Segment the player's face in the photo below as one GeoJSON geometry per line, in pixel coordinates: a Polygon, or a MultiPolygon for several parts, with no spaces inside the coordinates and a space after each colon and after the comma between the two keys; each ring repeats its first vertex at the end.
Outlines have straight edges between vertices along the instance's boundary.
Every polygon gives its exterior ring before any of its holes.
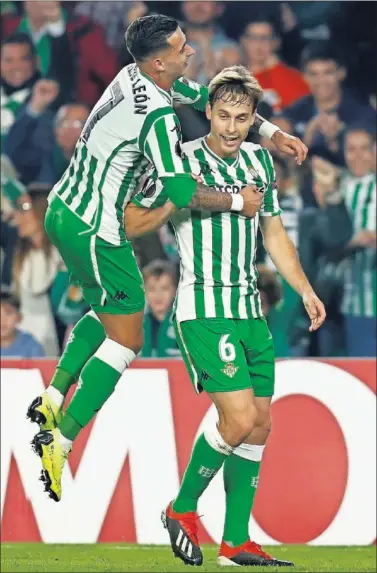
{"type": "Polygon", "coordinates": [[[316,98],[320,100],[325,100],[333,97],[338,93],[341,83],[345,76],[345,72],[344,68],[339,67],[335,61],[317,60],[309,63],[306,67],[304,76],[309,86],[311,91],[316,98]]]}
{"type": "Polygon", "coordinates": [[[146,299],[152,313],[158,315],[166,315],[170,309],[174,299],[176,291],[175,285],[173,279],[169,274],[165,273],[158,277],[150,276],[145,281],[145,289],[146,299]]]}
{"type": "Polygon", "coordinates": [[[30,47],[26,44],[5,44],[1,50],[1,76],[7,83],[16,88],[22,85],[33,76],[35,69],[35,60],[30,51],[30,47]]]}
{"type": "Polygon", "coordinates": [[[158,58],[163,66],[163,70],[168,76],[168,77],[174,81],[185,74],[189,61],[190,57],[195,54],[195,50],[187,44],[186,37],[179,27],[170,37],[168,41],[169,48],[162,53],[158,58]]]}
{"type": "Polygon", "coordinates": [[[347,167],[352,174],[357,177],[361,177],[373,170],[375,158],[374,147],[370,137],[365,131],[357,131],[347,134],[345,142],[345,156],[347,167]]]}
{"type": "Polygon", "coordinates": [[[1,305],[0,326],[0,330],[1,340],[6,339],[13,335],[16,327],[20,320],[20,315],[18,311],[9,303],[3,302],[1,305]]]}
{"type": "Polygon", "coordinates": [[[252,103],[249,101],[242,103],[232,102],[225,102],[220,99],[215,102],[212,108],[207,104],[206,114],[211,123],[211,129],[209,141],[212,145],[214,150],[218,155],[226,157],[236,156],[242,143],[246,139],[249,130],[254,121],[256,112],[252,108],[252,103]]]}

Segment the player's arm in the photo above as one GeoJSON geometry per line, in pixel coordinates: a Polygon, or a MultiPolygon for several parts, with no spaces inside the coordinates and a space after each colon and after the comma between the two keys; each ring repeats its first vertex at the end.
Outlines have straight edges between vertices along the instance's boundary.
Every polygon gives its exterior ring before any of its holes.
{"type": "MultiPolygon", "coordinates": [[[[299,166],[307,157],[308,149],[304,143],[298,138],[284,132],[277,126],[268,121],[258,114],[257,115],[251,130],[257,132],[260,136],[271,140],[280,152],[288,155],[295,156],[299,166]]],[[[179,78],[174,84],[172,90],[173,101],[183,104],[190,105],[199,110],[204,112],[208,99],[208,88],[185,78],[179,78]]]]}
{"type": "Polygon", "coordinates": [[[310,331],[315,331],[322,325],[326,317],[326,313],[324,305],[316,295],[302,267],[295,247],[288,235],[282,222],[280,215],[261,218],[261,227],[264,246],[280,274],[303,299],[303,303],[311,320],[310,331]]]}
{"type": "Polygon", "coordinates": [[[175,205],[168,200],[163,206],[153,209],[139,206],[141,205],[134,202],[130,202],[125,209],[124,220],[126,235],[129,240],[152,233],[165,224],[176,210],[175,205]]]}
{"type": "Polygon", "coordinates": [[[225,212],[232,210],[241,212],[247,216],[255,216],[251,204],[250,188],[245,188],[240,194],[234,195],[213,190],[191,177],[189,170],[184,164],[184,158],[179,137],[180,127],[178,119],[173,113],[169,112],[146,121],[141,131],[138,144],[140,150],[155,166],[158,178],[161,182],[167,197],[178,209],[187,208],[210,211],[225,212]]]}

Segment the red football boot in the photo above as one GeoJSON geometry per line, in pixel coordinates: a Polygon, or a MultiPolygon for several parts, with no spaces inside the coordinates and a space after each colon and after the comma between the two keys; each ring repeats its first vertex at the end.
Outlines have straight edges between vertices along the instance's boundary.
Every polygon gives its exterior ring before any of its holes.
{"type": "Polygon", "coordinates": [[[223,541],[220,548],[217,563],[221,566],[293,566],[293,562],[279,560],[271,556],[262,550],[261,546],[249,540],[243,544],[236,547],[231,547],[223,541]]]}
{"type": "Polygon", "coordinates": [[[170,538],[170,542],[174,555],[182,560],[185,564],[192,565],[201,565],[203,562],[203,556],[198,541],[198,526],[197,522],[199,518],[196,512],[178,513],[174,512],[171,502],[161,515],[161,519],[164,526],[168,531],[170,538]]]}

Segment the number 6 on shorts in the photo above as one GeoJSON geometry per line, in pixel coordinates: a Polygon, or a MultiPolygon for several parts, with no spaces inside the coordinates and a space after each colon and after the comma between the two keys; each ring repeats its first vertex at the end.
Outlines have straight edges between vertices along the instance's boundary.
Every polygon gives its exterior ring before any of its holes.
{"type": "Polygon", "coordinates": [[[235,360],[236,356],[236,352],[235,348],[233,344],[227,341],[230,335],[231,334],[224,334],[226,335],[222,335],[219,344],[219,354],[222,361],[227,362],[231,362],[235,360]]]}

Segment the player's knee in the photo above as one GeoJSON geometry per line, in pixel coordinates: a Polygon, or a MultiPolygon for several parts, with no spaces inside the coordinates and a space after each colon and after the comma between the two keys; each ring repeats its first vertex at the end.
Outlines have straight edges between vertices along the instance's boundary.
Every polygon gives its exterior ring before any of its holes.
{"type": "Polygon", "coordinates": [[[114,333],[109,337],[119,344],[125,347],[131,349],[137,356],[143,348],[144,340],[143,332],[141,331],[133,336],[131,341],[129,333],[114,333]]]}
{"type": "Polygon", "coordinates": [[[241,412],[239,412],[231,418],[227,420],[226,428],[226,432],[228,436],[228,443],[233,446],[237,446],[243,442],[249,435],[253,430],[255,426],[257,416],[257,412],[254,406],[250,406],[241,412]]]}

